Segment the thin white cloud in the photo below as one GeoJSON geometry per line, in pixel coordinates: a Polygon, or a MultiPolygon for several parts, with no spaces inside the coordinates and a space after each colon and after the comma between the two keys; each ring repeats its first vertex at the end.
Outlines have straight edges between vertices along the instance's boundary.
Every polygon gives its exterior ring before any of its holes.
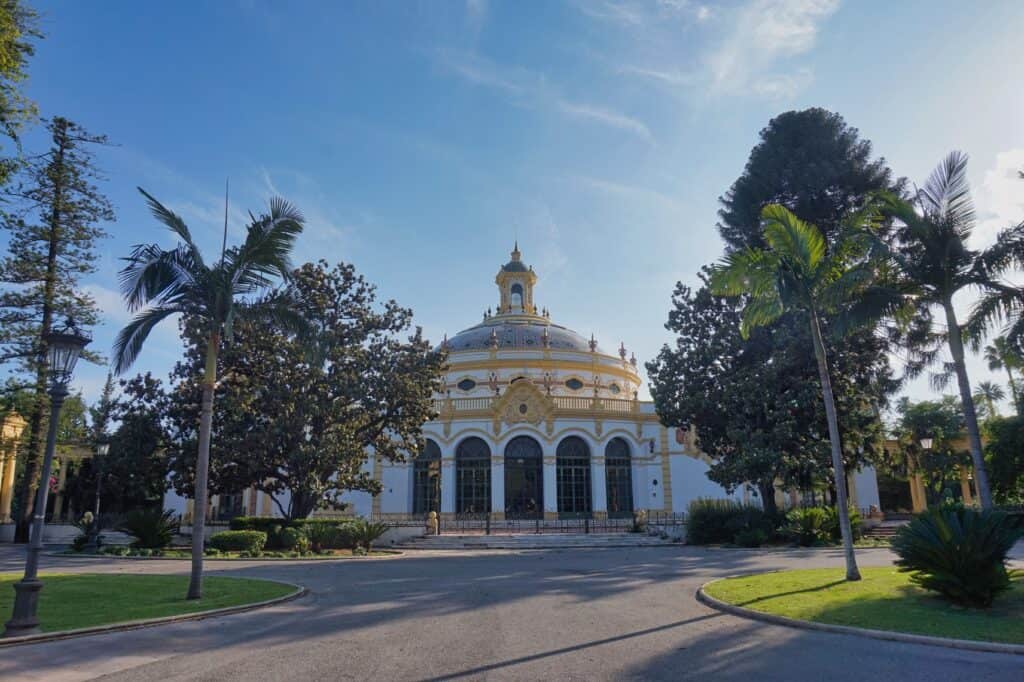
{"type": "Polygon", "coordinates": [[[751,95],[768,99],[789,99],[813,82],[813,71],[806,65],[792,63],[795,59],[810,52],[816,46],[822,24],[838,10],[840,0],[752,0],[731,8],[706,5],[680,0],[676,2],[637,5],[613,3],[577,5],[584,15],[621,29],[628,39],[621,55],[607,60],[611,69],[617,73],[675,91],[699,93],[714,97],[751,95]]]}
{"type": "Polygon", "coordinates": [[[1018,173],[1024,170],[1024,148],[1014,148],[997,154],[994,166],[986,171],[982,183],[976,191],[976,206],[978,213],[978,226],[972,238],[976,246],[987,246],[993,242],[997,233],[1001,230],[1024,221],[1024,181],[1018,173]]]}
{"type": "Polygon", "coordinates": [[[517,106],[540,111],[551,111],[566,117],[586,121],[632,134],[648,141],[653,137],[647,125],[638,119],[623,113],[590,103],[573,100],[563,95],[542,76],[521,68],[500,66],[475,54],[460,51],[444,50],[436,53],[437,63],[450,73],[474,85],[497,90],[509,97],[517,106]]]}
{"type": "Polygon", "coordinates": [[[838,10],[839,0],[756,0],[738,10],[729,23],[733,28],[721,43],[704,57],[704,63],[709,72],[712,93],[739,94],[751,89],[764,95],[791,94],[793,85],[798,84],[797,80],[789,79],[789,86],[785,86],[779,76],[769,77],[770,87],[756,88],[757,82],[781,60],[806,53],[815,46],[821,24],[838,10]]]}
{"type": "Polygon", "coordinates": [[[592,121],[610,127],[632,133],[647,140],[651,139],[651,133],[648,127],[637,119],[612,111],[560,99],[555,102],[558,111],[571,117],[592,121]]]}

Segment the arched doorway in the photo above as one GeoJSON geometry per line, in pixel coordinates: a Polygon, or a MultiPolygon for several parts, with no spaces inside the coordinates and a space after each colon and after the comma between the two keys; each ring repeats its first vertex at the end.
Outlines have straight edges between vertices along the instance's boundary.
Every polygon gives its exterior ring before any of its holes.
{"type": "Polygon", "coordinates": [[[576,436],[569,436],[560,442],[556,451],[556,467],[558,511],[561,518],[586,518],[590,516],[592,508],[591,500],[590,449],[584,440],[576,436]]]}
{"type": "Polygon", "coordinates": [[[537,441],[527,436],[516,436],[506,445],[504,453],[505,497],[505,514],[507,519],[543,519],[543,494],[542,449],[537,441]]]}
{"type": "Polygon", "coordinates": [[[456,513],[467,514],[490,513],[491,498],[490,494],[491,452],[486,442],[478,437],[470,437],[460,442],[456,450],[456,513]]]}
{"type": "Polygon", "coordinates": [[[439,446],[432,440],[428,439],[422,452],[415,458],[413,468],[413,513],[418,514],[427,514],[432,511],[440,513],[441,469],[441,452],[439,446]]]}
{"type": "Polygon", "coordinates": [[[631,454],[629,445],[624,439],[616,437],[607,444],[605,450],[606,485],[607,497],[607,512],[609,518],[627,518],[632,515],[633,507],[631,467],[631,454]]]}

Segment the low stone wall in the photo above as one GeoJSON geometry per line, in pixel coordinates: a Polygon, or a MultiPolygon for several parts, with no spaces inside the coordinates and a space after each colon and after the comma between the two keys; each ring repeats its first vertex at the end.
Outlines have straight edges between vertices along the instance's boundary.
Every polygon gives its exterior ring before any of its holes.
{"type": "MultiPolygon", "coordinates": [[[[60,523],[49,523],[44,527],[43,542],[47,544],[70,545],[76,537],[80,534],[80,530],[72,524],[60,523]]],[[[118,531],[105,530],[102,534],[104,544],[117,545],[128,545],[132,540],[131,536],[118,531]]],[[[0,524],[0,541],[9,543],[14,541],[15,524],[0,524]]]]}
{"type": "Polygon", "coordinates": [[[676,524],[668,524],[664,525],[648,524],[648,534],[663,537],[674,542],[685,542],[686,535],[685,528],[685,524],[678,523],[676,524]]]}
{"type": "Polygon", "coordinates": [[[401,526],[392,526],[375,544],[375,546],[383,546],[403,543],[415,537],[422,537],[425,533],[425,527],[407,526],[403,525],[401,526]]]}

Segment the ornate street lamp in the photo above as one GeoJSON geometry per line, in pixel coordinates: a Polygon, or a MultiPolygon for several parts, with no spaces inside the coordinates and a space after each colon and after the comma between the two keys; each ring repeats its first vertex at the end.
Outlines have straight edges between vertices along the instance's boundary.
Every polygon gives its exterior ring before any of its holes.
{"type": "Polygon", "coordinates": [[[920,444],[923,450],[931,450],[933,443],[933,438],[929,437],[924,437],[920,439],[920,444]]]}
{"type": "Polygon", "coordinates": [[[99,548],[100,522],[100,510],[102,479],[102,472],[101,467],[104,463],[105,459],[109,452],[110,447],[109,443],[104,440],[96,444],[96,451],[93,458],[93,469],[96,480],[94,506],[92,523],[89,529],[89,541],[86,549],[92,552],[97,552],[99,548]]]}
{"type": "Polygon", "coordinates": [[[51,401],[51,409],[44,460],[34,506],[30,540],[23,579],[14,585],[16,594],[12,617],[6,624],[4,637],[34,634],[40,632],[37,615],[38,599],[43,583],[37,579],[39,557],[42,547],[48,491],[56,442],[60,410],[68,393],[68,385],[76,363],[84,348],[92,339],[88,334],[75,326],[73,319],[69,318],[64,326],[52,329],[43,339],[48,349],[47,362],[50,378],[49,394],[51,401]]]}

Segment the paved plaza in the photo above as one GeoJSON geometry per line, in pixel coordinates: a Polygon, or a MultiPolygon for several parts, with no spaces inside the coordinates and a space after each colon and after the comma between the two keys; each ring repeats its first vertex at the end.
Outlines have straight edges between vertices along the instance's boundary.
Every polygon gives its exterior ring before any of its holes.
{"type": "MultiPolygon", "coordinates": [[[[1,650],[0,680],[81,680],[103,676],[112,680],[389,680],[478,679],[509,680],[697,679],[735,680],[1018,680],[1024,661],[1019,657],[895,643],[773,626],[721,614],[696,602],[694,592],[706,580],[736,573],[788,568],[842,565],[836,550],[749,551],[672,547],[516,552],[414,552],[392,559],[333,562],[208,562],[209,573],[284,579],[308,586],[310,595],[284,605],[231,616],[1,650]]],[[[46,570],[76,571],[186,573],[187,562],[104,560],[46,557],[46,570]]],[[[0,552],[0,570],[11,573],[20,567],[21,551],[9,547],[0,552]]],[[[893,555],[881,549],[859,551],[861,565],[886,565],[893,555]]]]}

